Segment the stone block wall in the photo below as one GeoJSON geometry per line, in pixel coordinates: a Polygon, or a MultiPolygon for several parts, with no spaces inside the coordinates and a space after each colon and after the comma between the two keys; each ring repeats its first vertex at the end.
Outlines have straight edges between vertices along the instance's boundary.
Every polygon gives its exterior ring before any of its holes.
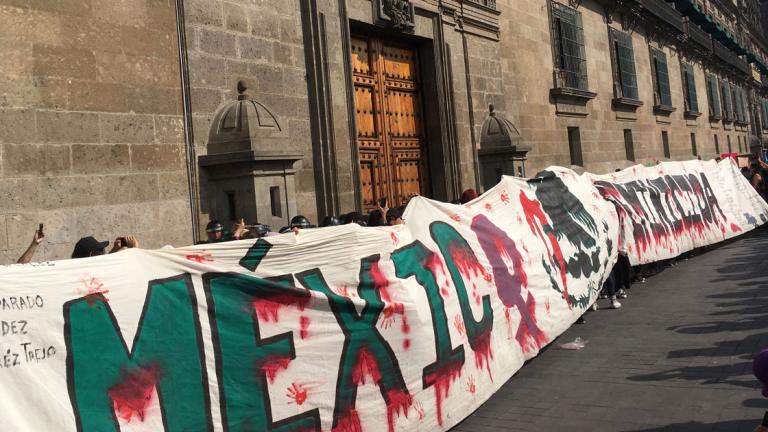
{"type": "Polygon", "coordinates": [[[89,234],[103,240],[129,234],[137,235],[142,246],[185,245],[192,241],[187,186],[174,2],[163,0],[18,0],[7,0],[0,4],[0,208],[0,264],[15,262],[29,243],[39,222],[45,223],[46,237],[34,258],[38,260],[69,258],[75,241],[89,234]]]}

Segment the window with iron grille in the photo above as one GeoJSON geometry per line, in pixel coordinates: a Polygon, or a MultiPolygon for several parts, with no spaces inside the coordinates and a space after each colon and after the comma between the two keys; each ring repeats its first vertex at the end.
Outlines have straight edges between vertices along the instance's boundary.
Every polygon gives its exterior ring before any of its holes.
{"type": "Polygon", "coordinates": [[[683,72],[682,76],[683,80],[683,85],[685,104],[685,111],[691,113],[699,113],[693,65],[685,62],[682,66],[683,72]]]}
{"type": "Polygon", "coordinates": [[[736,122],[743,123],[744,121],[744,115],[742,99],[742,93],[741,88],[735,85],[731,85],[731,90],[733,99],[734,111],[734,119],[736,122]]]}
{"type": "Polygon", "coordinates": [[[709,108],[709,113],[710,117],[717,119],[721,118],[721,111],[719,93],[717,79],[713,74],[707,74],[707,89],[709,108]]]}
{"type": "Polygon", "coordinates": [[[715,153],[718,155],[722,154],[721,153],[719,144],[719,140],[717,135],[714,135],[715,153]]]}
{"type": "Polygon", "coordinates": [[[609,33],[612,47],[612,59],[614,76],[615,97],[637,100],[639,99],[632,41],[631,36],[627,33],[611,28],[609,33]]]}
{"type": "Polygon", "coordinates": [[[554,1],[550,1],[552,36],[554,47],[556,84],[558,88],[572,88],[587,91],[588,87],[586,57],[584,42],[584,36],[581,13],[569,7],[554,1]]]}
{"type": "Polygon", "coordinates": [[[726,121],[732,121],[734,115],[732,98],[731,94],[730,85],[727,79],[723,79],[720,86],[722,91],[720,91],[723,103],[723,116],[726,121]]]}
{"type": "Polygon", "coordinates": [[[651,47],[651,54],[654,83],[654,91],[655,105],[658,106],[672,107],[672,103],[666,54],[660,50],[651,47]]]}
{"type": "Polygon", "coordinates": [[[662,137],[663,153],[665,158],[670,158],[671,156],[670,148],[669,144],[668,133],[667,131],[662,131],[662,137]]]}

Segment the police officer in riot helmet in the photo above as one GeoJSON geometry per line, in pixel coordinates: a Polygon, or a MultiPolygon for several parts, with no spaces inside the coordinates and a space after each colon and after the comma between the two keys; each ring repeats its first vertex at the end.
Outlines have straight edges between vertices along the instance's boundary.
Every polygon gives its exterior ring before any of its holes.
{"type": "Polygon", "coordinates": [[[216,243],[224,241],[224,227],[219,221],[214,219],[209,222],[206,227],[207,241],[202,243],[216,243]]]}
{"type": "Polygon", "coordinates": [[[291,230],[292,231],[297,234],[300,229],[305,229],[314,227],[306,217],[302,215],[297,215],[292,218],[289,225],[291,230]]]}
{"type": "Polygon", "coordinates": [[[330,215],[332,216],[326,216],[322,221],[320,224],[320,227],[337,226],[342,224],[342,221],[336,216],[330,215]]]}

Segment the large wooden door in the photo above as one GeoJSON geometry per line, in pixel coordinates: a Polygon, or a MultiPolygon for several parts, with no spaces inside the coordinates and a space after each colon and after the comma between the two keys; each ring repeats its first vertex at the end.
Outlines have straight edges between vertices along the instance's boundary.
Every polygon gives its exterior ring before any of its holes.
{"type": "Polygon", "coordinates": [[[375,207],[381,198],[388,198],[390,207],[403,204],[411,194],[427,195],[429,182],[426,176],[426,152],[424,148],[420,90],[418,79],[418,60],[414,49],[396,43],[374,38],[354,36],[352,40],[352,65],[354,81],[354,90],[361,189],[364,211],[375,207]]]}

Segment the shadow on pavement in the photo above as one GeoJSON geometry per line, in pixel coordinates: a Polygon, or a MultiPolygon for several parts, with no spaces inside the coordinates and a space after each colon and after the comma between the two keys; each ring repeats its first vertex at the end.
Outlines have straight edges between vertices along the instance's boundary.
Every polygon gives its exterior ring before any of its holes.
{"type": "MultiPolygon", "coordinates": [[[[730,290],[705,297],[720,303],[713,303],[717,310],[707,315],[715,319],[669,327],[666,330],[688,335],[707,334],[722,334],[723,340],[713,342],[708,346],[673,350],[667,353],[667,359],[680,359],[691,358],[691,365],[658,372],[627,377],[632,382],[677,380],[698,381],[701,385],[722,384],[759,389],[758,384],[752,374],[752,357],[761,350],[768,347],[768,267],[764,262],[768,244],[768,230],[756,230],[738,244],[739,251],[717,266],[717,276],[708,282],[720,284],[730,290]],[[748,332],[742,338],[734,338],[733,332],[748,332]]],[[[682,424],[671,428],[649,429],[654,431],[703,430],[700,424],[682,424]]]]}
{"type": "Polygon", "coordinates": [[[760,419],[751,419],[747,420],[738,420],[710,423],[690,422],[673,424],[665,426],[646,429],[634,430],[630,432],[690,432],[715,431],[730,432],[753,431],[756,426],[760,424],[760,419]]]}

